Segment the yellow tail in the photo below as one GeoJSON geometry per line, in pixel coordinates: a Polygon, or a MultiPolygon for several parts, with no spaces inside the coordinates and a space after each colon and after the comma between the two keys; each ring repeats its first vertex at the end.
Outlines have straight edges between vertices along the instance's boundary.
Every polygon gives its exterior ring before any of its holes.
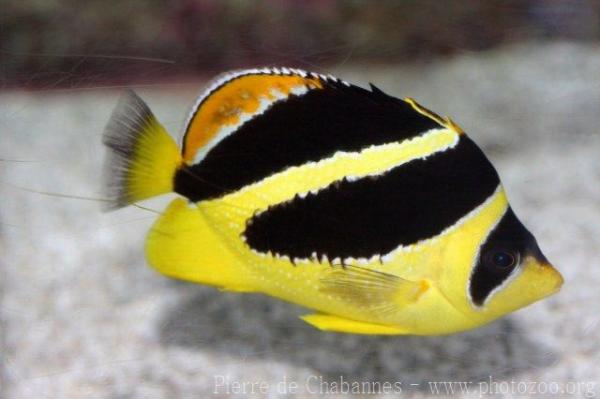
{"type": "Polygon", "coordinates": [[[106,162],[106,176],[110,208],[119,208],[135,202],[162,194],[172,192],[175,172],[182,165],[182,158],[178,147],[172,138],[158,121],[143,100],[132,91],[128,91],[115,110],[105,131],[103,139],[104,144],[110,149],[106,162]]]}
{"type": "Polygon", "coordinates": [[[195,204],[191,204],[181,198],[173,200],[151,229],[146,242],[146,256],[150,264],[159,272],[171,277],[215,286],[229,290],[246,292],[255,290],[251,285],[252,279],[246,273],[240,261],[230,250],[223,241],[209,225],[201,210],[195,204]]]}

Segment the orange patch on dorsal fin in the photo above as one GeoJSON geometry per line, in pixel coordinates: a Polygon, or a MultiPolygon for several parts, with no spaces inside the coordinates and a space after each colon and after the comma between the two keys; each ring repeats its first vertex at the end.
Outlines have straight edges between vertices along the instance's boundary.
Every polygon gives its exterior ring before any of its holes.
{"type": "Polygon", "coordinates": [[[321,89],[327,81],[337,81],[337,78],[286,68],[274,68],[270,69],[252,69],[227,74],[215,81],[206,92],[199,99],[193,109],[187,124],[183,141],[183,159],[188,165],[198,162],[204,154],[226,135],[231,133],[246,120],[263,111],[265,107],[292,94],[300,95],[309,90],[321,89]]]}

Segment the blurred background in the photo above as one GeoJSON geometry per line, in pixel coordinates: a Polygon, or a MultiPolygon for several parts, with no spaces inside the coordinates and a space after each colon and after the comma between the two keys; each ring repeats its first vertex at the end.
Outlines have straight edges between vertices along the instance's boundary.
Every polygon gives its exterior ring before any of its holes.
{"type": "Polygon", "coordinates": [[[330,387],[341,381],[402,383],[404,397],[474,397],[491,382],[497,382],[493,397],[600,397],[600,317],[598,313],[600,274],[600,115],[600,0],[415,1],[349,1],[319,0],[211,1],[207,0],[91,1],[1,0],[0,5],[0,398],[60,397],[159,398],[188,397],[310,397],[337,392],[330,387]],[[144,202],[149,211],[136,208],[101,213],[102,131],[125,86],[135,88],[173,135],[179,137],[189,109],[210,78],[226,70],[266,65],[284,65],[333,74],[363,87],[372,82],[393,96],[412,96],[433,110],[453,117],[488,154],[499,171],[515,211],[536,236],[544,252],[567,279],[561,293],[475,331],[444,337],[368,337],[318,332],[296,318],[307,310],[257,295],[235,294],[168,279],[148,269],[143,256],[144,236],[170,197],[144,202]],[[503,391],[511,381],[537,384],[532,392],[503,391]],[[470,382],[470,392],[450,384],[431,388],[434,382],[470,382]],[[249,384],[265,382],[269,393],[251,392],[249,384]],[[297,391],[281,391],[282,381],[298,383],[297,391]],[[235,384],[246,384],[245,394],[236,393],[235,384]]]}
{"type": "Polygon", "coordinates": [[[442,5],[432,0],[381,1],[370,3],[363,1],[312,0],[222,1],[215,0],[129,1],[108,3],[102,0],[78,1],[23,1],[3,1],[1,21],[2,84],[6,87],[42,88],[96,86],[101,82],[155,83],[157,79],[180,79],[192,76],[206,76],[232,68],[281,63],[321,69],[347,63],[385,64],[426,62],[473,52],[479,52],[525,41],[548,42],[559,40],[594,43],[600,38],[600,2],[591,0],[547,0],[449,1],[442,5]]]}

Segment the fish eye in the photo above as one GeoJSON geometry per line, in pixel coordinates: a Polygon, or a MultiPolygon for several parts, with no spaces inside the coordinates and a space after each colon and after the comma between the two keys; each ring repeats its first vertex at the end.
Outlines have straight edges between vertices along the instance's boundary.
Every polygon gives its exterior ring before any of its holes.
{"type": "Polygon", "coordinates": [[[503,249],[496,249],[489,252],[487,258],[487,264],[495,270],[500,271],[505,271],[510,269],[515,266],[518,260],[518,254],[512,251],[503,249]]]}

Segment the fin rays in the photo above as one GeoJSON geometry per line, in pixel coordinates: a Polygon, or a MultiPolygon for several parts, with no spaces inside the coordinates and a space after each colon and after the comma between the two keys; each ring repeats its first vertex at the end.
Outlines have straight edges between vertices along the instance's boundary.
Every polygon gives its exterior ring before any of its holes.
{"type": "Polygon", "coordinates": [[[352,305],[377,311],[392,312],[401,307],[416,301],[427,288],[424,282],[415,282],[407,280],[395,275],[354,265],[349,265],[342,268],[334,268],[321,279],[320,291],[336,296],[352,305]]]}

